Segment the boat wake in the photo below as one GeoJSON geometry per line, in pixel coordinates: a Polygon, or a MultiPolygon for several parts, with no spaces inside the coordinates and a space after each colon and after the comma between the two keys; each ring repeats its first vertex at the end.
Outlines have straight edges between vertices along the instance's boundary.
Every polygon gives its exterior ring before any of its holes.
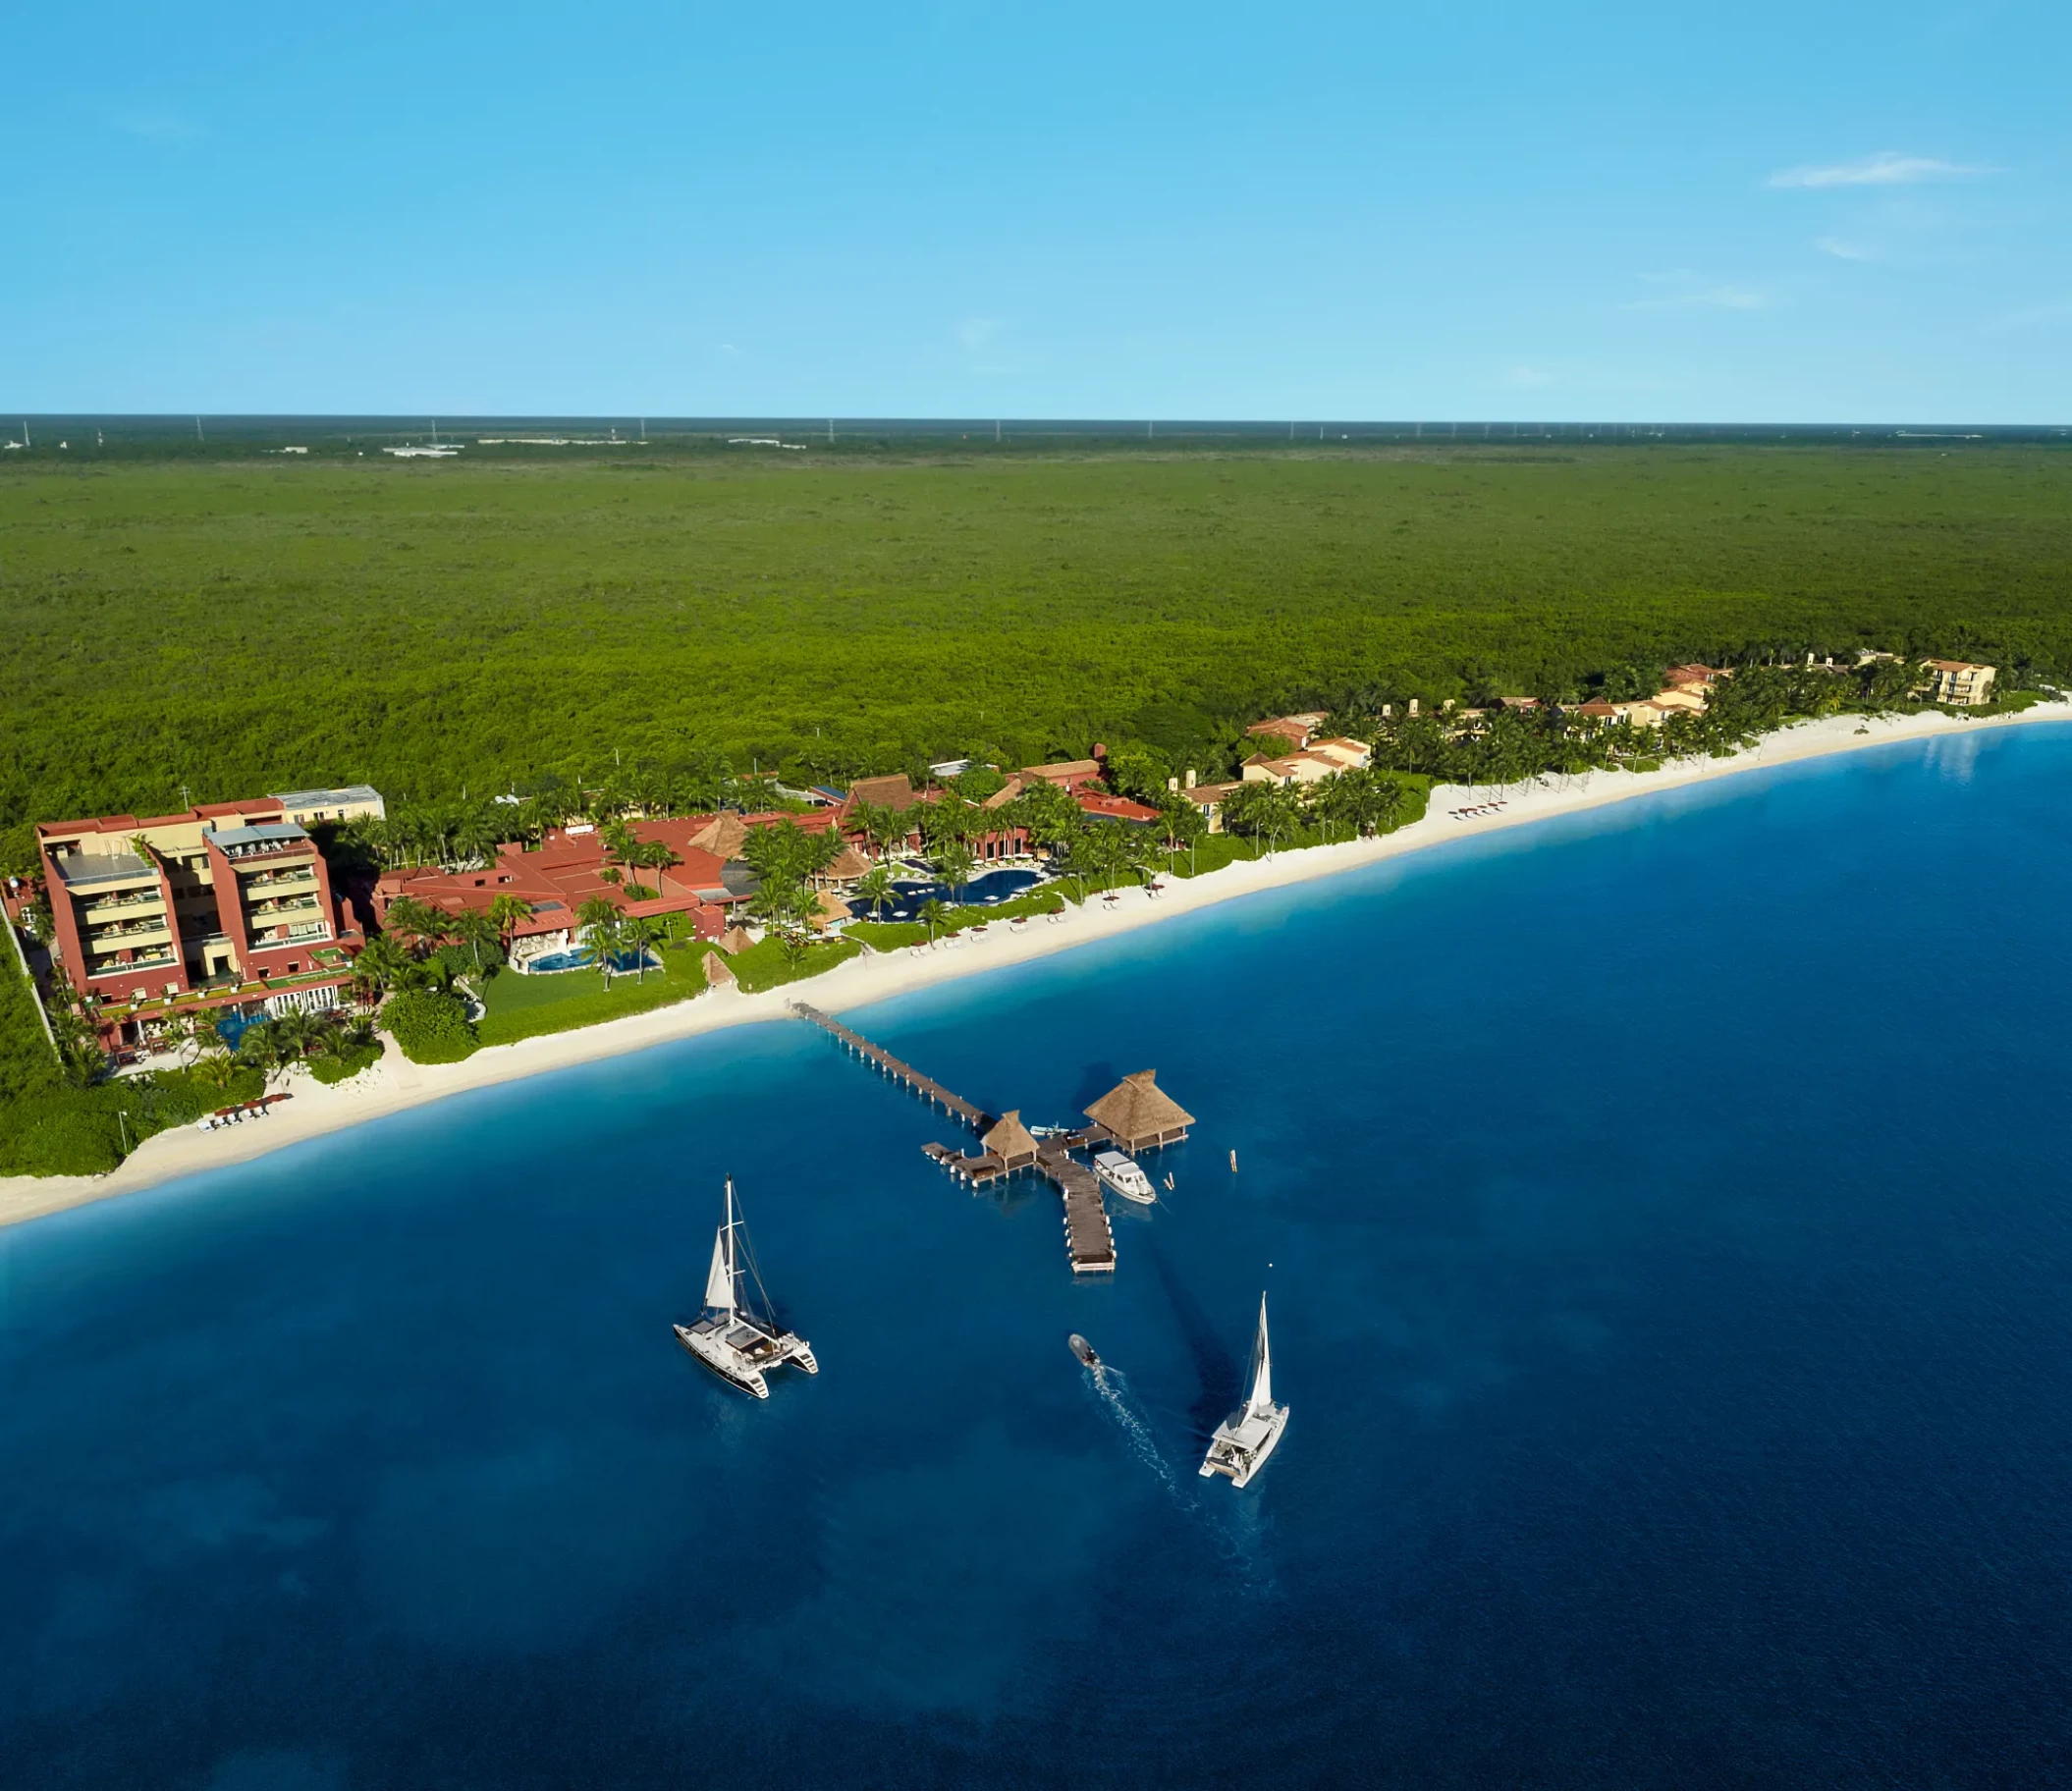
{"type": "Polygon", "coordinates": [[[1097,1362],[1086,1367],[1087,1378],[1137,1458],[1154,1473],[1169,1494],[1181,1503],[1186,1504],[1179,1486],[1148,1427],[1135,1409],[1128,1391],[1126,1375],[1105,1364],[1097,1362]]]}

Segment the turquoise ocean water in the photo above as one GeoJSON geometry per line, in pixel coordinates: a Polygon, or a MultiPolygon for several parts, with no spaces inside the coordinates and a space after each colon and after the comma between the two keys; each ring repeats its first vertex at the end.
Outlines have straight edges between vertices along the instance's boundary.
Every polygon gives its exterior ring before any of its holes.
{"type": "Polygon", "coordinates": [[[1146,1064],[1201,1119],[1164,1210],[1120,1213],[1114,1283],[1073,1285],[1047,1189],[973,1198],[920,1157],[947,1124],[795,1023],[740,1031],[458,1099],[225,1171],[0,1233],[0,1780],[26,1787],[1315,1784],[1603,1786],[2036,1785],[2072,1776],[2072,1167],[2068,1165],[2072,728],[1885,748],[1465,842],[848,1016],[980,1104],[1055,1120],[1146,1064]],[[766,1277],[824,1364],[758,1406],[709,1381],[669,1336],[699,1295],[725,1172],[738,1181],[766,1277]],[[1260,1287],[1271,1290],[1287,1440],[1249,1492],[1196,1479],[1204,1435],[1234,1401],[1260,1287]],[[1105,1393],[1065,1351],[1076,1329],[1120,1371],[1105,1393]]]}

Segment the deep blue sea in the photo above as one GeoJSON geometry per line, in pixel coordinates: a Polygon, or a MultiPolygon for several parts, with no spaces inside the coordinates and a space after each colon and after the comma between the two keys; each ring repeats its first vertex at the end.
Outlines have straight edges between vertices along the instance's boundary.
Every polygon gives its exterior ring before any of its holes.
{"type": "Polygon", "coordinates": [[[161,1788],[1202,1785],[2031,1787],[2072,1779],[2072,727],[1887,748],[1487,837],[848,1016],[980,1105],[1056,1120],[1145,1065],[1200,1118],[1163,1210],[1120,1213],[1114,1282],[1073,1284],[1051,1192],[964,1193],[919,1154],[948,1124],[797,1022],[744,1029],[484,1093],[0,1235],[0,1781],[29,1786],[161,1788]],[[759,1406],[708,1379],[669,1334],[699,1297],[726,1172],[736,1176],[766,1278],[823,1364],[759,1406]],[[1248,1492],[1195,1476],[1205,1433],[1235,1401],[1260,1288],[1271,1292],[1286,1441],[1248,1492]],[[1109,1399],[1065,1350],[1076,1329],[1120,1370],[1109,1399]]]}

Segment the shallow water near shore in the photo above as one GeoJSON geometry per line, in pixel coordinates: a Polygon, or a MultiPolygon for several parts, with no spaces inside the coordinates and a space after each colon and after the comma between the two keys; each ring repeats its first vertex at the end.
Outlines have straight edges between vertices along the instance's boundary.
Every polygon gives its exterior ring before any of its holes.
{"type": "Polygon", "coordinates": [[[0,1755],[10,1786],[1345,1783],[1443,1785],[2040,1784],[2066,1769],[2072,1679],[2072,1207],[2065,1167],[2072,728],[1916,743],[1672,792],[1268,895],[845,1017],[978,1104],[1055,1122],[1144,1065],[1201,1119],[1193,1142],[1146,1162],[1177,1186],[1160,1210],[1118,1210],[1114,1283],[1073,1285],[1046,1185],[973,1198],[926,1164],[917,1147],[960,1135],[801,1025],[744,1028],[461,1097],[241,1166],[0,1232],[0,1755]],[[733,1172],[773,1292],[824,1365],[757,1405],[710,1381],[670,1339],[701,1288],[723,1173],[733,1172]],[[1271,1296],[1287,1439],[1246,1493],[1195,1476],[1205,1434],[1235,1400],[1260,1286],[1271,1296]],[[1076,1330],[1110,1365],[1096,1378],[1065,1350],[1076,1330]]]}

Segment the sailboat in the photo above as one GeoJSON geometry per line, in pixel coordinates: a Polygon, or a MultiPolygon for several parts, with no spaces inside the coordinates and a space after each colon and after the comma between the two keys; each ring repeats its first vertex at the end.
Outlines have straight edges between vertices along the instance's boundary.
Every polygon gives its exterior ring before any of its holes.
{"type": "Polygon", "coordinates": [[[1245,1404],[1218,1427],[1199,1472],[1202,1477],[1226,1476],[1239,1489],[1245,1487],[1274,1451],[1287,1424],[1288,1408],[1272,1401],[1271,1357],[1266,1302],[1263,1292],[1253,1355],[1251,1387],[1245,1404]]]}
{"type": "Polygon", "coordinates": [[[738,1211],[731,1175],[726,1182],[725,1220],[717,1231],[701,1316],[692,1326],[674,1325],[675,1335],[685,1350],[730,1384],[765,1400],[770,1396],[765,1372],[789,1362],[817,1375],[817,1362],[807,1341],[782,1329],[773,1316],[738,1211]],[[756,1298],[750,1299],[747,1282],[752,1281],[756,1298]]]}

